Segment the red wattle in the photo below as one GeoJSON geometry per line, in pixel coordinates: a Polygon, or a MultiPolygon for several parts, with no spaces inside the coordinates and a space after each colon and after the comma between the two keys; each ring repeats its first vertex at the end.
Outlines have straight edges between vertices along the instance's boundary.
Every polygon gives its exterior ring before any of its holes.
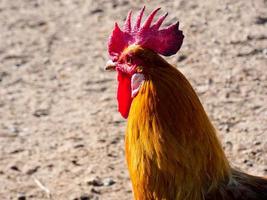
{"type": "Polygon", "coordinates": [[[124,118],[127,118],[128,116],[132,100],[131,93],[131,78],[128,74],[118,71],[118,88],[117,92],[118,108],[119,111],[124,118]]]}

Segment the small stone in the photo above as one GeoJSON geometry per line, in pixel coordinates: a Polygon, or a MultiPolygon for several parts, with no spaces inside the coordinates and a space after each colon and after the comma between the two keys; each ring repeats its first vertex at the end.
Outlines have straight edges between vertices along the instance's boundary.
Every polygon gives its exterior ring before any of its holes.
{"type": "Polygon", "coordinates": [[[211,78],[209,78],[208,81],[208,85],[211,85],[213,83],[213,79],[211,78]]]}
{"type": "Polygon", "coordinates": [[[256,141],[255,143],[254,141],[254,145],[260,145],[262,143],[260,141],[256,141]]]}
{"type": "Polygon", "coordinates": [[[103,10],[99,8],[97,8],[95,9],[90,12],[91,14],[95,14],[103,12],[103,10]]]}
{"type": "Polygon", "coordinates": [[[26,195],[22,193],[19,193],[18,196],[18,200],[26,200],[26,195]]]}
{"type": "Polygon", "coordinates": [[[109,178],[107,178],[103,180],[103,185],[106,186],[110,186],[116,183],[113,179],[109,178]]]}
{"type": "Polygon", "coordinates": [[[81,164],[79,164],[77,160],[72,160],[71,162],[76,166],[81,166],[81,164]]]}
{"type": "Polygon", "coordinates": [[[18,128],[14,126],[11,126],[9,129],[11,133],[16,134],[20,132],[18,128]]]}
{"type": "Polygon", "coordinates": [[[73,147],[75,148],[83,148],[85,146],[82,144],[78,144],[73,147]]]}
{"type": "Polygon", "coordinates": [[[233,147],[233,145],[231,141],[227,141],[225,144],[225,149],[229,151],[231,151],[233,147]]]}
{"type": "Polygon", "coordinates": [[[186,55],[180,55],[177,60],[179,62],[185,61],[184,60],[188,57],[186,55]]]}
{"type": "Polygon", "coordinates": [[[94,186],[99,187],[104,185],[102,181],[99,177],[96,177],[86,183],[89,185],[90,185],[94,186]]]}
{"type": "Polygon", "coordinates": [[[37,166],[33,168],[32,168],[28,170],[27,170],[26,174],[29,175],[31,175],[37,172],[40,167],[41,166],[37,166]]]}
{"type": "Polygon", "coordinates": [[[98,194],[102,193],[100,191],[94,188],[92,188],[91,191],[93,193],[98,194]]]}
{"type": "Polygon", "coordinates": [[[93,198],[93,195],[85,194],[83,194],[80,198],[80,200],[89,200],[93,198]]]}
{"type": "Polygon", "coordinates": [[[38,109],[32,114],[36,117],[40,117],[49,115],[49,110],[47,109],[38,109]]]}
{"type": "Polygon", "coordinates": [[[249,167],[253,167],[253,163],[249,162],[251,163],[247,163],[248,168],[249,167]]]}
{"type": "Polygon", "coordinates": [[[267,17],[258,16],[256,19],[255,23],[259,25],[263,25],[263,24],[267,23],[267,17]]]}
{"type": "Polygon", "coordinates": [[[12,170],[20,172],[20,170],[17,166],[13,165],[15,166],[11,166],[10,169],[12,169],[12,170]]]}
{"type": "Polygon", "coordinates": [[[255,156],[257,153],[258,152],[252,151],[249,153],[253,156],[255,156]]]}
{"type": "Polygon", "coordinates": [[[253,167],[253,163],[249,160],[246,159],[242,162],[245,164],[249,167],[253,167]]]}

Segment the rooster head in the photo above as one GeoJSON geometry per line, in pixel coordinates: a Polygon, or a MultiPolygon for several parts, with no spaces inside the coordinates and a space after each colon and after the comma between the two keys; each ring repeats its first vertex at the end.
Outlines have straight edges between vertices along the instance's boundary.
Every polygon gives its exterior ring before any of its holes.
{"type": "Polygon", "coordinates": [[[158,54],[165,56],[170,56],[175,54],[181,47],[184,37],[182,31],[179,30],[179,22],[175,23],[161,30],[160,27],[167,15],[167,13],[159,17],[157,21],[152,24],[154,18],[160,8],[155,9],[147,18],[143,24],[141,25],[142,18],[144,13],[145,7],[143,7],[137,17],[135,24],[132,26],[131,20],[132,12],[129,12],[122,31],[116,22],[112,33],[109,38],[108,43],[108,50],[110,59],[107,63],[106,68],[108,70],[116,70],[118,73],[118,89],[117,93],[118,105],[118,110],[124,118],[128,117],[129,112],[133,98],[137,95],[140,88],[145,80],[145,69],[153,66],[153,57],[158,54]],[[149,65],[150,62],[152,65],[149,65]]]}

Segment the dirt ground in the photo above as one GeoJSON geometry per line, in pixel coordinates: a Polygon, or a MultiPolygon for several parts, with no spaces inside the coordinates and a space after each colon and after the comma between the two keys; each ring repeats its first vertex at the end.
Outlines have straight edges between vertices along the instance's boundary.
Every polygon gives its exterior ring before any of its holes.
{"type": "Polygon", "coordinates": [[[180,28],[184,31],[185,39],[182,48],[177,55],[167,58],[169,62],[175,65],[184,73],[198,93],[207,112],[217,128],[227,155],[233,166],[255,175],[267,175],[267,0],[216,0],[206,1],[200,0],[190,1],[186,0],[166,1],[92,0],[0,0],[0,153],[0,200],[19,199],[35,199],[76,200],[80,199],[119,200],[128,200],[132,198],[130,182],[124,158],[124,133],[126,122],[117,111],[116,92],[116,74],[103,71],[107,58],[107,40],[115,21],[122,24],[129,9],[138,10],[146,3],[147,13],[158,6],[162,7],[161,13],[168,11],[167,24],[179,20],[180,28]]]}

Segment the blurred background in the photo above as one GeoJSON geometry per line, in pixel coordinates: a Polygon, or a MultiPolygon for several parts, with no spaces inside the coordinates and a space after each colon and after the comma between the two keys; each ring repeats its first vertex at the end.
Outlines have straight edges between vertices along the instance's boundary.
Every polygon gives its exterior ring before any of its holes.
{"type": "Polygon", "coordinates": [[[115,21],[122,25],[130,8],[136,13],[145,3],[147,7],[146,14],[159,5],[162,9],[160,13],[169,12],[165,26],[178,20],[185,36],[184,43],[180,51],[174,56],[165,59],[179,68],[190,81],[197,92],[207,112],[219,131],[218,133],[228,157],[233,165],[254,175],[267,175],[267,0],[215,0],[207,1],[199,0],[191,1],[185,0],[165,1],[109,0],[0,0],[0,154],[0,199],[36,199],[77,200],[81,199],[118,200],[128,200],[132,198],[130,181],[124,158],[124,133],[126,122],[117,111],[116,92],[116,73],[104,72],[104,66],[108,58],[107,51],[107,40],[115,21]]]}

